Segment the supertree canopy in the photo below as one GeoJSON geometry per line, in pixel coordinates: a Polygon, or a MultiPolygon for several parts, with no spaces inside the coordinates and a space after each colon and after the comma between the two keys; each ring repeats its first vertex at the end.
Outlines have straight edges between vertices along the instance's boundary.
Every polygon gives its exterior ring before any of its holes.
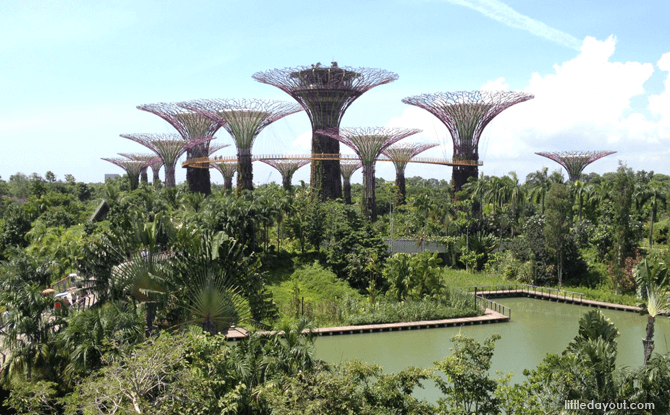
{"type": "Polygon", "coordinates": [[[396,184],[398,191],[398,204],[404,204],[406,195],[405,176],[405,170],[408,162],[413,158],[424,151],[439,145],[438,143],[427,143],[423,144],[413,143],[399,143],[388,148],[382,153],[385,155],[393,162],[396,170],[396,184]]]}
{"type": "Polygon", "coordinates": [[[597,160],[612,154],[616,153],[616,151],[558,151],[554,152],[536,152],[535,154],[546,157],[558,163],[566,169],[568,173],[570,181],[577,181],[580,177],[583,170],[590,164],[597,160]]]}
{"type": "MultiPolygon", "coordinates": [[[[137,108],[157,115],[162,118],[173,126],[184,140],[189,141],[205,138],[212,138],[222,125],[204,116],[185,109],[173,103],[158,103],[152,104],[139,105],[137,108]]],[[[211,185],[209,169],[200,169],[192,167],[187,167],[187,180],[190,191],[206,194],[211,194],[211,185]]],[[[206,142],[191,148],[187,151],[187,159],[209,156],[209,144],[206,142]]]]}
{"type": "Polygon", "coordinates": [[[209,143],[208,152],[208,156],[211,156],[216,152],[222,149],[230,146],[230,144],[223,144],[211,142],[209,143]]]}
{"type": "Polygon", "coordinates": [[[341,174],[343,181],[343,190],[345,203],[350,204],[352,203],[351,196],[351,185],[350,180],[352,176],[355,171],[362,167],[362,163],[359,161],[340,161],[340,166],[341,174]]]}
{"type": "MultiPolygon", "coordinates": [[[[277,87],[293,97],[306,111],[310,119],[313,131],[312,142],[312,154],[339,154],[339,142],[317,132],[323,130],[338,131],[342,117],[349,106],[365,92],[379,85],[386,84],[399,79],[397,74],[380,69],[339,67],[335,61],[329,66],[323,66],[319,63],[310,67],[304,66],[293,68],[276,69],[254,73],[253,78],[257,81],[277,87]]],[[[340,165],[338,160],[314,160],[311,165],[310,181],[322,200],[342,198],[342,191],[340,177],[340,165]]]]}
{"type": "Polygon", "coordinates": [[[167,188],[171,188],[175,186],[176,182],[175,177],[175,167],[178,160],[188,149],[191,146],[198,146],[213,139],[212,137],[204,138],[197,140],[193,140],[189,143],[176,134],[121,134],[120,136],[144,145],[155,153],[161,158],[165,167],[165,183],[167,188]]]}
{"type": "Polygon", "coordinates": [[[310,163],[310,160],[260,160],[263,162],[273,167],[281,173],[282,179],[282,184],[285,190],[290,192],[292,189],[291,184],[292,178],[295,172],[302,167],[310,163]]]}
{"type": "Polygon", "coordinates": [[[400,140],[422,131],[418,129],[388,128],[380,127],[374,127],[370,128],[343,128],[339,133],[335,130],[321,130],[320,133],[333,138],[352,148],[356,154],[360,157],[363,167],[364,187],[364,207],[365,213],[372,221],[376,221],[375,178],[375,162],[385,149],[400,140]]]}
{"type": "Polygon", "coordinates": [[[301,111],[302,107],[289,102],[253,99],[215,99],[213,100],[198,100],[179,103],[182,107],[207,117],[215,123],[222,125],[233,138],[236,144],[238,153],[238,188],[252,190],[253,186],[252,147],[256,138],[266,126],[288,115],[301,111]]]}
{"type": "Polygon", "coordinates": [[[147,166],[148,166],[148,162],[136,160],[132,160],[125,158],[101,158],[104,160],[114,164],[124,169],[127,173],[130,182],[130,186],[131,190],[137,189],[139,182],[139,178],[141,170],[147,166]]]}
{"type": "MultiPolygon", "coordinates": [[[[131,160],[135,160],[149,162],[147,161],[157,162],[159,158],[154,154],[147,154],[125,153],[117,153],[120,155],[131,160]]],[[[148,183],[148,179],[147,170],[150,165],[146,165],[141,171],[141,181],[144,183],[148,183]]]]}
{"type": "Polygon", "coordinates": [[[469,178],[478,176],[478,167],[476,163],[479,159],[478,146],[482,132],[492,119],[506,109],[516,104],[532,99],[533,95],[522,92],[506,91],[460,91],[456,92],[445,92],[407,97],[402,100],[403,103],[417,106],[428,111],[437,117],[447,128],[452,136],[453,144],[453,162],[464,161],[462,165],[453,165],[452,181],[455,191],[459,191],[469,178]]]}
{"type": "Polygon", "coordinates": [[[222,175],[224,179],[224,187],[227,192],[230,192],[232,189],[232,179],[238,167],[238,161],[233,161],[225,162],[215,162],[211,163],[211,166],[218,170],[222,175]]]}

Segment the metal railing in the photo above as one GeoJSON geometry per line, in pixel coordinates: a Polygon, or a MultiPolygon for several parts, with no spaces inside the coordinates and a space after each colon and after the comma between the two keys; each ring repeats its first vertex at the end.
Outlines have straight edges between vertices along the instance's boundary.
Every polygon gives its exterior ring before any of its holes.
{"type": "Polygon", "coordinates": [[[509,317],[510,321],[512,316],[512,309],[509,307],[501,304],[494,301],[478,295],[475,295],[475,306],[482,303],[487,308],[502,314],[509,317]]]}
{"type": "Polygon", "coordinates": [[[540,294],[552,298],[582,302],[584,294],[583,293],[566,290],[561,290],[554,288],[524,284],[504,284],[500,285],[472,286],[466,287],[469,291],[480,292],[486,292],[496,294],[500,294],[516,292],[520,292],[526,294],[540,294]]]}

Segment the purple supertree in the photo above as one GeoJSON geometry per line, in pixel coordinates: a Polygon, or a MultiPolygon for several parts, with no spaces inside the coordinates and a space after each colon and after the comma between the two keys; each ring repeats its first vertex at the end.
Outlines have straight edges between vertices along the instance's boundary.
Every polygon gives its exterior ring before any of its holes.
{"type": "Polygon", "coordinates": [[[150,166],[152,170],[153,175],[152,180],[152,182],[154,186],[158,186],[160,184],[160,180],[159,173],[160,169],[163,165],[163,161],[162,158],[158,158],[156,162],[155,162],[150,166]]]}
{"type": "Polygon", "coordinates": [[[398,192],[397,204],[404,204],[406,195],[405,174],[405,170],[408,162],[413,158],[424,151],[439,145],[438,143],[427,143],[423,144],[411,143],[400,143],[387,148],[383,153],[385,155],[393,162],[396,170],[396,185],[398,192]]]}
{"type": "Polygon", "coordinates": [[[548,158],[558,163],[566,169],[569,176],[569,180],[573,182],[579,179],[584,169],[590,164],[597,160],[612,154],[616,153],[616,151],[557,151],[553,152],[536,152],[535,154],[548,158]]]}
{"type": "Polygon", "coordinates": [[[238,153],[238,189],[253,190],[253,177],[252,156],[251,152],[255,139],[266,126],[288,115],[301,111],[301,107],[293,103],[288,102],[254,99],[208,99],[178,103],[182,107],[195,112],[210,119],[215,123],[222,125],[229,132],[236,144],[238,153]]]}
{"type": "MultiPolygon", "coordinates": [[[[254,73],[253,78],[257,81],[277,87],[293,97],[306,111],[310,119],[313,131],[312,142],[312,154],[339,154],[340,150],[339,142],[319,133],[320,130],[330,130],[337,133],[344,113],[353,102],[364,93],[376,86],[389,83],[398,79],[398,74],[379,69],[340,67],[333,61],[330,67],[323,66],[319,63],[310,67],[304,66],[293,68],[277,69],[254,73]]],[[[314,160],[311,165],[310,184],[318,193],[321,200],[342,198],[342,191],[340,177],[340,165],[338,160],[314,160]]]]}
{"type": "MultiPolygon", "coordinates": [[[[117,153],[120,155],[131,160],[143,161],[147,162],[151,160],[154,163],[158,162],[158,157],[153,154],[148,154],[126,153],[117,153]]],[[[147,170],[150,165],[146,165],[141,171],[141,182],[148,183],[148,179],[147,170]]]]}
{"type": "Polygon", "coordinates": [[[269,165],[273,167],[279,171],[282,177],[282,183],[283,187],[286,191],[291,192],[292,188],[291,184],[292,178],[295,172],[302,167],[310,163],[310,161],[306,160],[299,161],[287,160],[260,160],[264,163],[269,165]]]}
{"type": "Polygon", "coordinates": [[[135,160],[131,160],[126,158],[101,158],[104,160],[114,164],[124,169],[128,176],[131,190],[137,189],[139,182],[139,178],[141,170],[147,166],[149,162],[135,160]]]}
{"type": "Polygon", "coordinates": [[[417,106],[428,111],[437,117],[447,128],[452,136],[453,144],[453,166],[452,180],[455,191],[460,191],[469,177],[478,177],[478,163],[479,159],[478,148],[479,141],[484,129],[492,119],[506,109],[516,104],[532,99],[533,95],[522,92],[498,91],[459,91],[457,92],[445,92],[413,96],[402,99],[403,103],[417,106]]]}
{"type": "Polygon", "coordinates": [[[213,137],[204,138],[188,142],[182,139],[179,135],[173,134],[147,134],[142,133],[138,134],[120,134],[121,137],[129,139],[145,146],[151,150],[162,160],[165,167],[165,183],[167,188],[171,188],[176,185],[175,174],[175,167],[178,160],[191,146],[200,146],[207,142],[211,141],[213,137]]]}
{"type": "Polygon", "coordinates": [[[350,180],[354,172],[363,166],[361,161],[340,161],[340,166],[341,174],[343,181],[343,187],[344,199],[346,204],[352,204],[351,195],[351,185],[350,180]]]}
{"type": "Polygon", "coordinates": [[[237,170],[238,166],[238,161],[222,161],[220,162],[212,162],[210,165],[219,171],[222,175],[224,179],[224,187],[226,192],[232,192],[232,180],[234,175],[237,170]]]}
{"type": "MultiPolygon", "coordinates": [[[[197,140],[203,138],[213,138],[214,135],[222,125],[213,121],[208,118],[178,106],[174,103],[157,103],[153,104],[146,104],[137,106],[137,108],[157,115],[162,118],[173,126],[184,140],[189,141],[197,140]]],[[[189,186],[189,190],[193,192],[199,192],[207,195],[211,194],[211,183],[209,169],[200,169],[192,167],[187,167],[187,181],[189,186]]],[[[190,148],[187,152],[187,159],[209,156],[209,145],[207,142],[190,148]]]]}
{"type": "Polygon", "coordinates": [[[320,133],[333,138],[352,148],[356,154],[360,157],[363,167],[364,187],[364,194],[363,201],[364,213],[374,222],[377,216],[376,211],[375,188],[375,162],[385,149],[400,140],[414,134],[421,132],[421,130],[417,129],[389,128],[379,127],[363,128],[343,128],[338,134],[337,130],[321,130],[320,133]]]}

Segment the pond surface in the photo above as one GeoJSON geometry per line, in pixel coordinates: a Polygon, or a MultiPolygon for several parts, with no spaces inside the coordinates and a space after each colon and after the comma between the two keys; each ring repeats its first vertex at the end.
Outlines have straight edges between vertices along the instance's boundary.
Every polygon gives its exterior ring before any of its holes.
{"type": "MultiPolygon", "coordinates": [[[[481,342],[494,333],[500,334],[501,338],[496,344],[491,370],[494,377],[496,371],[513,372],[512,382],[524,382],[523,370],[536,368],[548,353],[560,354],[577,334],[579,318],[592,308],[528,298],[500,298],[495,301],[512,308],[512,322],[504,323],[407,331],[319,337],[316,342],[316,357],[334,363],[356,358],[364,362],[379,364],[388,372],[397,372],[410,366],[427,367],[449,355],[452,344],[449,339],[460,332],[481,342]]],[[[645,336],[647,317],[634,313],[602,309],[600,310],[615,324],[621,334],[617,339],[618,345],[617,367],[627,366],[634,367],[643,365],[643,348],[641,339],[645,336]]],[[[658,317],[655,326],[655,352],[666,353],[670,350],[670,317],[658,317]]],[[[427,397],[431,402],[437,399],[437,390],[432,387],[416,393],[416,397],[427,397]]]]}

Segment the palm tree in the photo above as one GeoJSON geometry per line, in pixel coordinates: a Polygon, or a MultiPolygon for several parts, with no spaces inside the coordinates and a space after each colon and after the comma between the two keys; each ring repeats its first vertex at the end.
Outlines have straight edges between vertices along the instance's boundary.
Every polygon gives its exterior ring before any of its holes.
{"type": "Polygon", "coordinates": [[[530,188],[529,199],[537,203],[539,201],[541,205],[541,214],[544,215],[545,207],[545,201],[546,195],[552,185],[552,181],[549,179],[548,172],[548,168],[545,167],[540,171],[535,172],[528,175],[527,182],[530,188]]]}
{"type": "Polygon", "coordinates": [[[651,263],[646,257],[635,267],[634,274],[638,289],[638,296],[641,300],[639,304],[643,313],[648,314],[648,321],[646,329],[646,336],[643,340],[644,350],[644,363],[647,364],[654,348],[654,339],[653,341],[655,319],[663,309],[670,309],[670,280],[668,277],[668,270],[664,263],[660,262],[651,263]]]}
{"type": "Polygon", "coordinates": [[[488,177],[481,173],[478,179],[473,177],[469,178],[467,183],[463,185],[463,189],[470,194],[470,197],[474,203],[479,205],[479,213],[480,218],[483,214],[483,205],[484,195],[487,194],[489,186],[489,181],[488,177]]]}
{"type": "Polygon", "coordinates": [[[69,361],[65,369],[65,374],[71,378],[76,375],[86,376],[101,366],[103,356],[105,349],[105,342],[110,341],[117,345],[138,343],[144,339],[142,317],[133,310],[123,305],[114,303],[108,303],[100,307],[96,307],[74,312],[68,317],[67,324],[58,336],[59,347],[67,356],[69,361]]]}
{"type": "Polygon", "coordinates": [[[644,204],[649,203],[651,210],[650,215],[649,238],[649,247],[651,251],[653,243],[653,227],[658,207],[660,203],[667,203],[667,186],[663,183],[656,181],[650,181],[647,185],[642,184],[637,187],[634,197],[638,205],[638,209],[642,207],[644,204]]]}

